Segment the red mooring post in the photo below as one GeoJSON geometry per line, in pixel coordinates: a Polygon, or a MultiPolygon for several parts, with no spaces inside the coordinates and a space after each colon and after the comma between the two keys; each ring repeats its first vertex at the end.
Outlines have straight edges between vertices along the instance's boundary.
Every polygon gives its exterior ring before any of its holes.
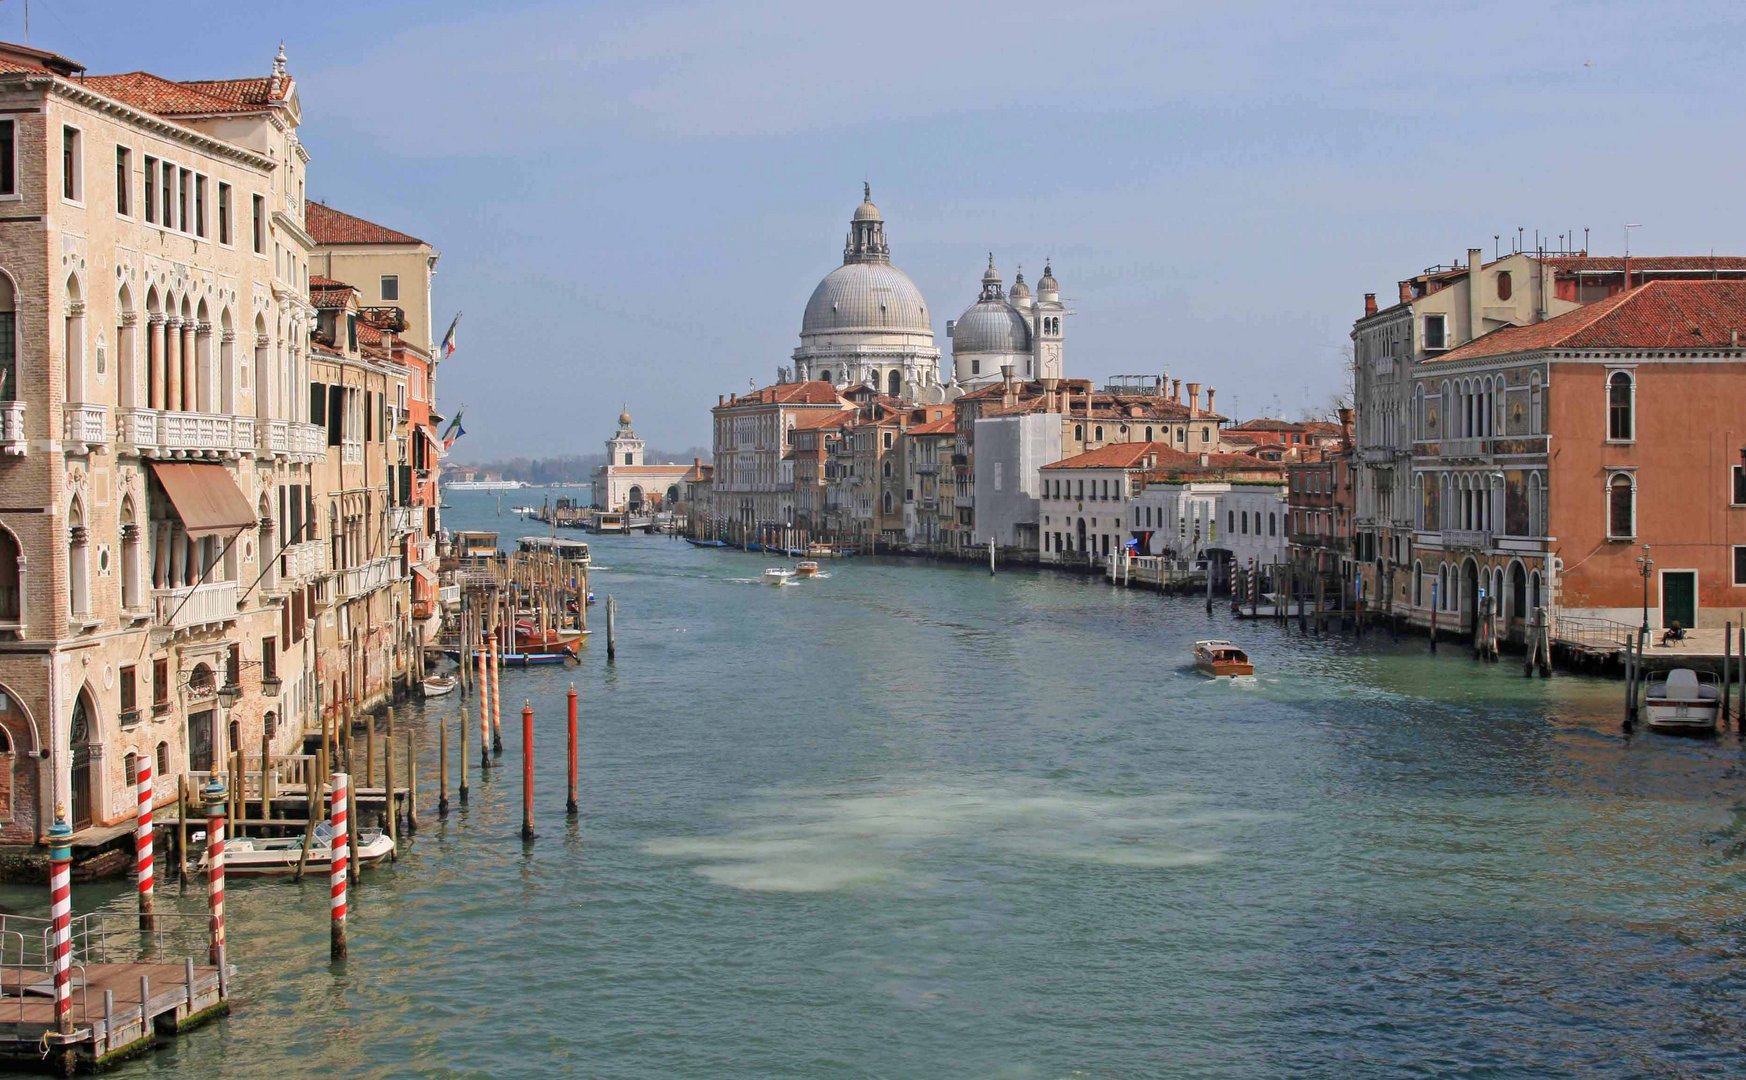
{"type": "Polygon", "coordinates": [[[345,772],[335,772],[331,777],[332,803],[331,815],[333,834],[330,849],[330,959],[336,961],[346,960],[348,951],[347,928],[348,893],[349,831],[348,797],[349,777],[345,772]]]}
{"type": "Polygon", "coordinates": [[[578,816],[578,694],[573,682],[569,688],[567,696],[568,740],[568,770],[567,815],[572,818],[578,816]]]}
{"type": "Polygon", "coordinates": [[[70,842],[72,830],[65,820],[64,809],[57,808],[57,819],[49,831],[53,982],[55,998],[54,1011],[56,1030],[64,1036],[72,1031],[71,1001],[70,934],[70,842]]]}
{"type": "Polygon", "coordinates": [[[136,877],[139,906],[139,924],[142,932],[150,933],[154,928],[154,907],[155,861],[153,829],[153,770],[152,755],[143,752],[136,759],[137,814],[136,819],[136,877]]]}
{"type": "Polygon", "coordinates": [[[525,700],[522,715],[523,768],[523,819],[520,837],[525,841],[536,839],[532,824],[533,819],[534,763],[533,734],[533,712],[530,701],[525,700]]]}
{"type": "Polygon", "coordinates": [[[206,803],[207,829],[206,857],[208,866],[208,891],[210,922],[209,962],[223,970],[225,960],[225,934],[223,909],[224,889],[225,802],[226,792],[224,782],[214,777],[203,790],[206,803]]]}

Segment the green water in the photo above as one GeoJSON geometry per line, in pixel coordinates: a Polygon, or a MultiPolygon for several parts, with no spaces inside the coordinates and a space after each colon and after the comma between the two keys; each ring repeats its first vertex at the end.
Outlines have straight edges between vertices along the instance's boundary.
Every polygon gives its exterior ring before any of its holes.
{"type": "MultiPolygon", "coordinates": [[[[539,840],[519,842],[520,758],[475,785],[467,811],[435,818],[435,722],[456,722],[458,697],[399,715],[424,738],[425,824],[396,866],[370,875],[355,901],[349,964],[328,966],[325,884],[231,882],[227,908],[238,990],[234,1014],[119,1074],[431,1076],[998,1078],[1738,1074],[1746,1026],[1740,745],[1619,733],[1616,686],[1570,678],[1523,680],[1518,666],[1425,655],[1423,643],[1316,639],[1081,579],[869,560],[828,563],[829,577],[779,589],[755,583],[768,558],[639,537],[595,539],[595,592],[620,600],[621,653],[610,668],[600,633],[575,669],[505,673],[504,698],[537,709],[539,840]],[[584,812],[579,825],[563,819],[563,691],[573,679],[583,696],[584,812]],[[1207,682],[1191,670],[1189,643],[1209,633],[1241,640],[1261,669],[1252,685],[1207,682]]],[[[522,531],[491,494],[456,493],[448,525],[522,531]]],[[[119,885],[76,892],[79,908],[130,901],[119,885]]]]}

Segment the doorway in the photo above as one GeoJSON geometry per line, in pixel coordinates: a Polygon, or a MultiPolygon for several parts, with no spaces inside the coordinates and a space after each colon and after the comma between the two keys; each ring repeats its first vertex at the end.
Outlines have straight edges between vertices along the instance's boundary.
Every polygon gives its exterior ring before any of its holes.
{"type": "Polygon", "coordinates": [[[1683,628],[1691,629],[1696,625],[1697,609],[1697,575],[1695,571],[1661,571],[1661,590],[1662,626],[1667,627],[1676,622],[1683,628]]]}
{"type": "Polygon", "coordinates": [[[1477,636],[1482,603],[1486,599],[1482,597],[1478,567],[1475,560],[1468,558],[1463,568],[1462,607],[1466,616],[1466,632],[1469,637],[1477,636]]]}
{"type": "Polygon", "coordinates": [[[187,739],[189,756],[189,767],[191,771],[211,771],[213,767],[215,710],[208,709],[189,715],[187,739]]]}
{"type": "Polygon", "coordinates": [[[91,735],[92,712],[89,687],[82,689],[75,702],[70,725],[71,767],[72,827],[76,831],[89,827],[93,822],[95,800],[92,786],[91,735]]]}

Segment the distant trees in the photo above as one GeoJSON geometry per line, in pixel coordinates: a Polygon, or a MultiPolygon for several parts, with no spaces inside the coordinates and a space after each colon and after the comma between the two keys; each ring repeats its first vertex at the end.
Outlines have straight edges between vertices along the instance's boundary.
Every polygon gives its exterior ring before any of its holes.
{"type": "MultiPolygon", "coordinates": [[[[450,466],[464,466],[485,473],[499,474],[504,478],[540,485],[589,481],[595,468],[607,462],[604,453],[592,453],[536,458],[520,456],[498,461],[450,461],[450,466]]],[[[700,447],[691,447],[680,452],[652,449],[645,452],[645,461],[652,463],[689,463],[694,457],[712,461],[712,450],[700,447]]]]}

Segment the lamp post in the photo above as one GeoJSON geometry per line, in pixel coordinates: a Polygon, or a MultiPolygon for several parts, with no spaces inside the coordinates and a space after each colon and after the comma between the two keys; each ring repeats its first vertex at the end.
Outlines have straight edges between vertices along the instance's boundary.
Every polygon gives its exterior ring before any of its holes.
{"type": "Polygon", "coordinates": [[[1648,611],[1649,601],[1649,582],[1652,571],[1655,564],[1649,556],[1651,546],[1645,543],[1642,547],[1643,554],[1636,560],[1638,565],[1643,587],[1642,598],[1642,617],[1641,633],[1646,638],[1650,631],[1648,611]]]}

